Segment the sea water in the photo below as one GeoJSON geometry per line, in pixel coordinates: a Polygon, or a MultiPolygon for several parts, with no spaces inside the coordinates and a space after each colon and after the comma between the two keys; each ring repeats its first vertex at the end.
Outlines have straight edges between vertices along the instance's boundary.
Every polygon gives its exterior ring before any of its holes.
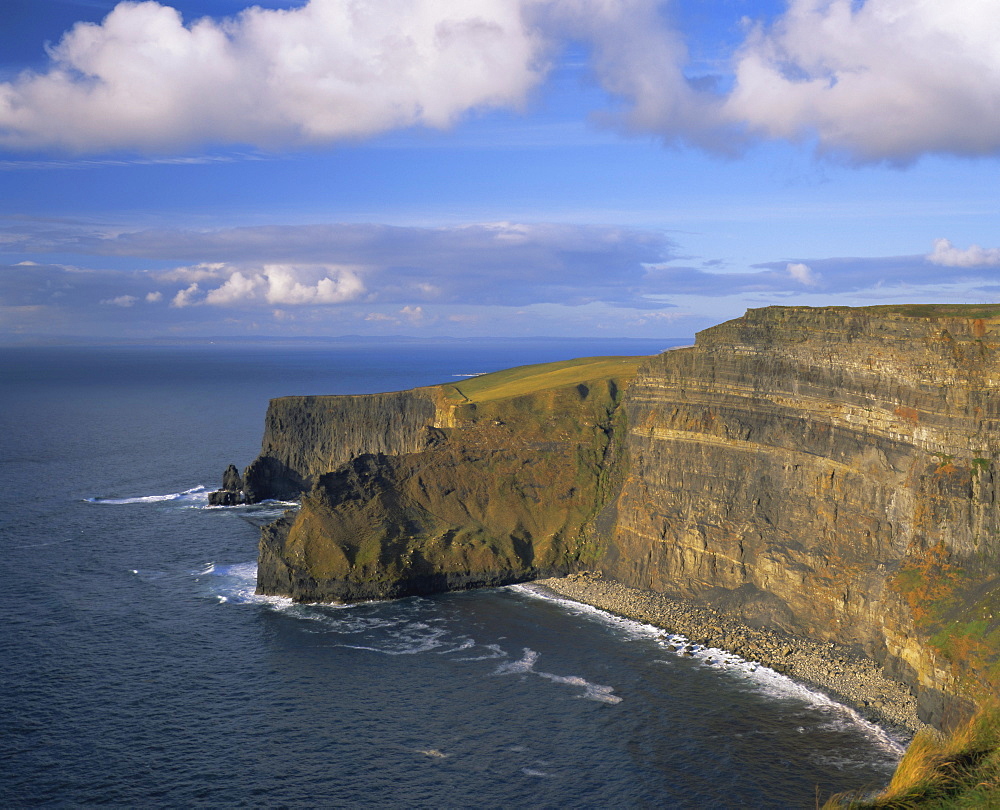
{"type": "Polygon", "coordinates": [[[0,605],[0,803],[11,805],[604,808],[613,807],[812,807],[832,791],[877,786],[889,778],[901,744],[848,709],[754,664],[709,649],[689,658],[676,655],[658,630],[562,600],[546,599],[523,586],[347,606],[304,605],[254,595],[257,527],[281,514],[287,503],[212,509],[206,501],[227,463],[247,464],[257,453],[268,398],[281,395],[396,390],[520,364],[596,354],[645,354],[668,348],[670,342],[546,341],[342,342],[315,345],[0,349],[0,605]]]}

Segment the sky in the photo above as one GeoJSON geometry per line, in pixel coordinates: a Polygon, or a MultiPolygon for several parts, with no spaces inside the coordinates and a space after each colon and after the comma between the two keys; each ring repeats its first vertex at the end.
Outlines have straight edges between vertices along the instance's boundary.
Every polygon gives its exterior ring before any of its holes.
{"type": "Polygon", "coordinates": [[[244,0],[0,0],[0,343],[231,336],[584,336],[682,338],[755,307],[774,305],[863,305],[908,302],[982,303],[1000,299],[1000,4],[990,0],[275,0],[250,5],[244,0]]]}

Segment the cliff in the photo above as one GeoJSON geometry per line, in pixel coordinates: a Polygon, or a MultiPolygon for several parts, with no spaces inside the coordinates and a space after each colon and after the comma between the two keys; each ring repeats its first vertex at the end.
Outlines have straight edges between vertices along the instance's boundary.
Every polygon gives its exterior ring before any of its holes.
{"type": "Polygon", "coordinates": [[[969,317],[937,308],[767,308],[700,333],[695,347],[654,357],[642,371],[626,395],[628,476],[615,507],[615,521],[600,568],[626,584],[694,598],[754,621],[821,639],[859,644],[888,670],[917,688],[924,718],[940,724],[952,704],[946,696],[989,690],[1000,644],[997,565],[1000,549],[995,479],[1000,422],[998,320],[969,317]]]}
{"type": "Polygon", "coordinates": [[[699,333],[695,346],[616,367],[589,361],[506,372],[463,384],[369,397],[288,398],[271,403],[262,455],[243,477],[248,499],[307,491],[300,512],[263,531],[258,588],[304,600],[371,598],[506,582],[593,566],[625,584],[701,601],[745,621],[859,646],[918,691],[925,718],[940,725],[962,700],[995,689],[1000,670],[1000,545],[995,478],[1000,429],[999,311],[957,307],[795,308],[769,307],[699,333]]]}
{"type": "Polygon", "coordinates": [[[635,374],[637,358],[603,358],[520,368],[462,383],[376,397],[320,397],[272,403],[263,455],[274,469],[281,469],[280,487],[312,485],[297,514],[264,529],[257,574],[260,593],[289,595],[300,601],[350,601],[516,582],[570,571],[597,561],[593,519],[611,491],[606,480],[614,454],[614,432],[623,381],[635,374]],[[384,432],[375,440],[368,435],[372,424],[384,432]],[[356,413],[359,424],[346,426],[342,423],[356,413]]]}
{"type": "Polygon", "coordinates": [[[272,400],[267,411],[261,453],[240,478],[234,467],[226,472],[222,489],[210,496],[212,504],[254,503],[267,499],[290,499],[310,490],[322,475],[363,454],[372,453],[395,455],[420,451],[432,440],[432,430],[447,410],[442,404],[443,388],[422,388],[409,391],[355,396],[291,396],[272,400]]]}

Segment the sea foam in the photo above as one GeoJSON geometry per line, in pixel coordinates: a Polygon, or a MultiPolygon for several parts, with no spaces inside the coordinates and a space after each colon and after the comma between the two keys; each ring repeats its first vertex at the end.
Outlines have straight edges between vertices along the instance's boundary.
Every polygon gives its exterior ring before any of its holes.
{"type": "Polygon", "coordinates": [[[151,495],[121,498],[97,496],[83,499],[89,503],[108,505],[121,505],[155,503],[174,501],[203,502],[207,503],[208,492],[205,486],[200,485],[179,493],[173,493],[161,495],[151,495]]]}
{"type": "Polygon", "coordinates": [[[852,726],[860,729],[890,756],[899,757],[905,750],[905,745],[880,726],[865,719],[855,710],[834,700],[822,692],[810,688],[755,661],[748,660],[726,650],[691,643],[688,638],[680,634],[671,634],[656,626],[618,616],[593,606],[541,592],[525,585],[506,586],[526,596],[556,603],[569,612],[601,622],[627,638],[648,640],[679,658],[689,658],[703,666],[737,675],[753,685],[760,692],[776,699],[795,699],[827,715],[830,727],[841,728],[852,726]]]}

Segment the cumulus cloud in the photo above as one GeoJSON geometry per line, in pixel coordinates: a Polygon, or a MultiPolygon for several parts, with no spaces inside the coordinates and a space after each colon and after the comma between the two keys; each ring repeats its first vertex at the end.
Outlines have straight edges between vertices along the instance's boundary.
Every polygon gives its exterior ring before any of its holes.
{"type": "MultiPolygon", "coordinates": [[[[436,318],[428,318],[423,307],[406,305],[396,312],[390,313],[377,311],[368,313],[363,316],[363,320],[367,322],[397,325],[423,325],[436,321],[436,318]]],[[[447,319],[452,322],[459,322],[460,318],[453,316],[447,319]]]]}
{"type": "Polygon", "coordinates": [[[93,255],[159,258],[165,244],[189,262],[167,270],[106,270],[38,264],[0,265],[0,307],[45,307],[45,313],[103,313],[107,322],[142,318],[147,331],[160,324],[208,323],[225,318],[271,318],[315,324],[344,316],[374,325],[427,328],[471,317],[486,325],[501,307],[510,313],[533,307],[558,307],[563,319],[571,306],[582,319],[590,307],[606,308],[650,324],[659,319],[650,312],[669,312],[691,296],[702,299],[779,300],[817,302],[846,294],[854,303],[889,298],[912,300],[916,290],[930,299],[975,300],[993,296],[998,252],[975,247],[963,251],[940,239],[933,254],[879,258],[787,258],[739,272],[723,272],[723,265],[682,266],[670,239],[663,232],[602,226],[503,222],[436,228],[365,225],[335,225],[244,228],[206,232],[152,231],[102,236],[92,233],[71,236],[93,255]]]}
{"type": "Polygon", "coordinates": [[[859,303],[889,297],[906,298],[915,290],[925,290],[933,298],[936,289],[949,296],[954,289],[967,288],[979,296],[994,274],[969,267],[954,265],[952,270],[944,271],[928,257],[914,255],[889,257],[845,257],[762,263],[753,267],[751,271],[725,272],[712,268],[667,265],[650,269],[652,279],[646,288],[655,296],[654,290],[669,290],[669,294],[719,297],[732,295],[765,294],[777,300],[803,294],[828,296],[858,296],[851,299],[859,303]]]}
{"type": "Polygon", "coordinates": [[[768,25],[746,21],[747,34],[717,75],[694,77],[681,33],[666,25],[654,2],[600,3],[595,0],[554,0],[555,7],[571,22],[566,25],[594,43],[596,75],[604,88],[628,104],[622,120],[627,129],[656,134],[668,141],[690,141],[717,151],[736,152],[753,137],[797,141],[814,139],[821,153],[842,155],[857,163],[886,161],[902,166],[929,152],[976,156],[1000,153],[1000,52],[995,45],[1000,24],[1000,4],[987,0],[789,0],[787,10],[768,25]]]}
{"type": "Polygon", "coordinates": [[[265,269],[264,276],[267,280],[268,286],[266,295],[269,303],[276,304],[300,305],[305,304],[335,304],[357,299],[364,291],[364,285],[358,276],[349,271],[326,267],[329,273],[312,284],[304,283],[297,279],[294,268],[286,266],[271,266],[265,269]]]}
{"type": "Polygon", "coordinates": [[[934,241],[934,249],[927,257],[928,261],[940,266],[969,268],[974,267],[1000,266],[1000,248],[985,249],[977,245],[972,245],[965,250],[954,247],[950,240],[942,238],[934,241]]]}
{"type": "Polygon", "coordinates": [[[682,33],[669,26],[661,11],[663,3],[656,0],[548,0],[535,6],[536,19],[541,20],[546,31],[579,39],[592,44],[594,74],[601,86],[614,96],[628,101],[625,111],[597,115],[597,120],[618,125],[631,132],[654,132],[668,141],[689,141],[718,151],[733,152],[735,134],[731,123],[724,118],[718,96],[701,88],[684,74],[689,57],[682,33]]]}
{"type": "Polygon", "coordinates": [[[344,0],[312,0],[297,8],[275,11],[252,6],[235,17],[218,21],[206,17],[186,24],[176,9],[150,0],[119,3],[101,24],[78,23],[50,51],[52,64],[46,73],[26,72],[0,86],[0,144],[15,148],[59,147],[81,152],[123,148],[166,150],[204,142],[248,143],[265,146],[318,143],[362,137],[394,128],[416,125],[447,127],[469,109],[482,106],[519,106],[540,77],[543,40],[525,22],[520,3],[507,0],[381,0],[377,5],[344,0]]]}
{"type": "Polygon", "coordinates": [[[821,150],[842,152],[859,161],[908,162],[928,151],[982,156],[1000,150],[1000,51],[996,46],[1000,6],[991,0],[878,0],[790,0],[788,11],[769,28],[753,28],[735,64],[735,87],[726,100],[724,112],[731,119],[766,137],[794,139],[815,136],[821,150]]]}
{"type": "Polygon", "coordinates": [[[175,308],[203,304],[219,307],[240,307],[259,304],[293,306],[341,304],[356,299],[365,292],[364,283],[353,271],[331,266],[266,265],[258,269],[238,268],[225,263],[210,263],[188,268],[180,268],[157,275],[157,280],[186,279],[194,276],[199,280],[178,291],[171,302],[175,308]]]}
{"type": "Polygon", "coordinates": [[[176,307],[199,302],[223,305],[257,301],[279,305],[334,304],[364,298],[374,303],[408,305],[472,302],[516,306],[539,302],[573,304],[605,300],[640,302],[647,283],[647,264],[667,261],[675,246],[662,232],[605,226],[503,222],[432,228],[358,224],[247,227],[205,231],[140,231],[113,235],[70,228],[14,239],[21,252],[45,251],[189,262],[149,276],[158,290],[172,284],[176,307]],[[195,283],[199,290],[187,291],[195,283]]]}
{"type": "Polygon", "coordinates": [[[177,308],[183,308],[197,303],[200,290],[198,283],[194,282],[189,286],[177,292],[171,302],[171,306],[177,308]]]}
{"type": "Polygon", "coordinates": [[[186,21],[170,6],[151,0],[119,3],[101,24],[78,23],[50,50],[52,62],[45,72],[25,72],[0,86],[0,146],[98,153],[120,148],[164,152],[206,143],[249,144],[273,148],[356,139],[407,126],[448,127],[473,108],[519,108],[545,76],[548,60],[569,40],[587,45],[595,79],[615,100],[603,117],[628,130],[735,154],[751,138],[814,140],[821,152],[842,155],[853,161],[905,164],[931,152],[974,156],[1000,153],[1000,50],[995,46],[1000,20],[1000,4],[989,0],[793,0],[770,24],[747,22],[745,39],[717,64],[718,75],[696,75],[684,39],[657,0],[390,0],[370,4],[347,0],[311,0],[286,11],[251,7],[232,18],[186,21]]]}
{"type": "Polygon", "coordinates": [[[205,297],[205,303],[221,306],[244,302],[254,296],[260,283],[260,277],[248,277],[239,271],[235,271],[221,286],[208,292],[205,297]]]}

